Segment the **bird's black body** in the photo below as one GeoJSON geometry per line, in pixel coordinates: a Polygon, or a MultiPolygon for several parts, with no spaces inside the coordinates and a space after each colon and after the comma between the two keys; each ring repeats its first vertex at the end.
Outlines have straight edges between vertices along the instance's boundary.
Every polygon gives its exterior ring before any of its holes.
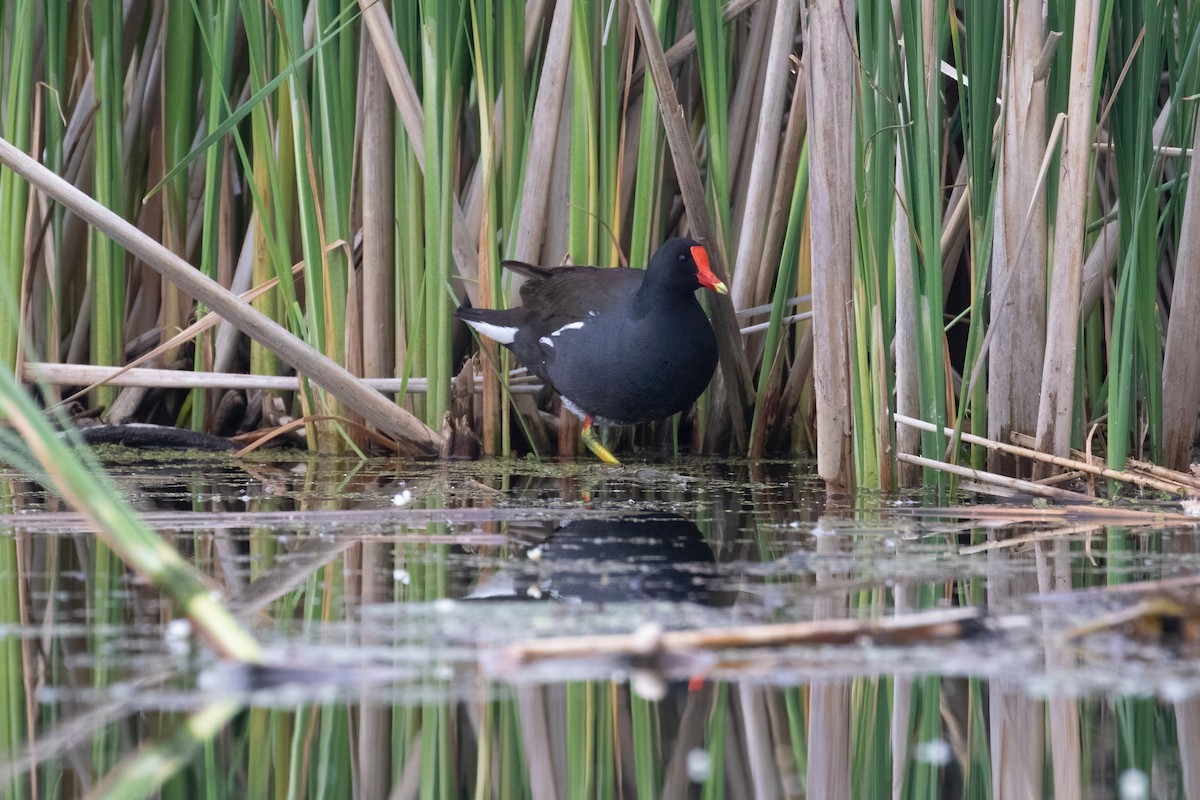
{"type": "Polygon", "coordinates": [[[556,388],[568,406],[580,416],[617,424],[632,424],[663,418],[687,408],[707,387],[718,361],[715,334],[694,293],[701,286],[725,290],[709,269],[703,249],[690,239],[671,239],[656,252],[646,270],[586,267],[542,267],[507,261],[504,265],[529,279],[521,288],[522,306],[508,310],[460,309],[458,315],[482,333],[502,342],[534,373],[556,388]]]}

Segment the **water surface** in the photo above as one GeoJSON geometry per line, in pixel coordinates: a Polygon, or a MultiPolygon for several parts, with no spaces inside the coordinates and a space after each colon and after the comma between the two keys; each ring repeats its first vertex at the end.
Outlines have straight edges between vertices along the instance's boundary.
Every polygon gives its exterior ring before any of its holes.
{"type": "MultiPolygon", "coordinates": [[[[167,797],[470,797],[797,796],[911,797],[1140,796],[1200,796],[1200,725],[1196,531],[1191,525],[1115,525],[1096,514],[1029,522],[1030,505],[996,508],[990,519],[939,511],[923,497],[829,496],[804,463],[691,461],[623,467],[525,462],[426,463],[317,457],[164,455],[111,450],[104,455],[126,498],[203,573],[267,646],[269,666],[253,668],[215,661],[153,588],[124,568],[75,515],[32,483],[0,473],[0,652],[4,660],[0,781],[21,796],[79,797],[136,748],[171,737],[187,716],[231,697],[244,708],[163,789],[167,797]]],[[[1178,510],[1147,498],[1141,506],[1178,510]]]]}

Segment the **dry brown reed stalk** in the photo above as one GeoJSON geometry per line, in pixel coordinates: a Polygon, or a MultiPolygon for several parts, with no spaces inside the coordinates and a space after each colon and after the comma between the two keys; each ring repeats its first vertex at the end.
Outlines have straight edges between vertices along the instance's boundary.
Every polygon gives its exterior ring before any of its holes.
{"type": "MultiPolygon", "coordinates": [[[[109,367],[84,364],[67,364],[36,362],[25,362],[25,373],[28,380],[51,386],[75,386],[88,383],[105,384],[121,387],[138,387],[230,389],[297,392],[302,388],[300,378],[293,376],[261,375],[223,372],[204,372],[187,370],[109,367]]],[[[429,381],[424,378],[367,378],[360,381],[364,386],[385,394],[420,394],[429,391],[429,381]]],[[[530,382],[527,375],[514,376],[527,381],[509,386],[509,393],[528,396],[541,393],[545,386],[539,382],[530,382]]],[[[482,378],[476,378],[475,391],[482,390],[482,378]]]]}
{"type": "Polygon", "coordinates": [[[1037,447],[1044,452],[1065,455],[1069,449],[1076,370],[1086,228],[1094,119],[1092,114],[1095,85],[1096,44],[1099,26],[1100,2],[1086,0],[1075,8],[1072,54],[1070,72],[1072,76],[1068,105],[1068,122],[1061,155],[1053,257],[1055,266],[1051,278],[1049,303],[1057,312],[1048,319],[1046,349],[1040,392],[1037,431],[1037,447]]]}
{"type": "MultiPolygon", "coordinates": [[[[633,0],[640,35],[655,86],[664,129],[692,230],[707,246],[713,270],[723,282],[728,279],[721,241],[709,216],[704,190],[687,127],[647,0],[633,0]]],[[[744,453],[748,444],[747,411],[752,401],[751,373],[739,332],[734,307],[727,295],[717,295],[712,301],[713,321],[719,344],[721,370],[726,389],[725,398],[729,410],[735,449],[744,453]]],[[[722,421],[712,420],[710,431],[718,433],[722,421]]]]}
{"type": "Polygon", "coordinates": [[[1084,315],[1092,312],[1100,301],[1103,290],[1114,270],[1118,253],[1119,237],[1119,221],[1114,218],[1101,229],[1088,254],[1084,267],[1084,281],[1081,300],[1084,315]]]}
{"type": "MultiPolygon", "coordinates": [[[[424,113],[421,101],[387,15],[385,4],[368,0],[359,0],[363,19],[371,43],[374,48],[408,136],[408,142],[421,169],[425,170],[424,143],[424,113]]],[[[460,297],[464,294],[474,302],[476,297],[477,258],[472,236],[469,232],[467,222],[459,201],[455,198],[452,203],[451,220],[452,241],[451,248],[457,281],[455,288],[460,297]]]]}
{"type": "MultiPolygon", "coordinates": [[[[668,67],[673,69],[688,59],[696,49],[696,34],[694,29],[679,37],[673,45],[665,51],[665,57],[668,67]]],[[[722,7],[722,15],[725,22],[731,21],[757,4],[760,0],[731,0],[722,7]]],[[[637,96],[642,88],[645,66],[640,64],[632,73],[630,83],[632,96],[637,96]]]]}
{"type": "MultiPolygon", "coordinates": [[[[1045,39],[1041,10],[1033,4],[1008,0],[1005,5],[1005,37],[1001,54],[1003,113],[997,178],[991,285],[1005,284],[1007,292],[991,306],[989,332],[994,346],[988,352],[988,436],[994,440],[1006,440],[1010,430],[1035,430],[1037,422],[1037,397],[1040,386],[1046,322],[1045,300],[1047,231],[1044,190],[1039,165],[1047,151],[1045,76],[1036,73],[1045,39]]],[[[990,471],[1017,476],[1016,462],[1010,455],[996,449],[989,453],[987,465],[990,471]]]]}
{"type": "Polygon", "coordinates": [[[819,476],[835,485],[848,487],[854,484],[851,370],[853,323],[852,317],[855,207],[854,184],[845,177],[854,174],[855,149],[852,137],[845,135],[855,126],[856,66],[853,39],[853,2],[822,2],[810,8],[805,50],[809,53],[809,98],[823,98],[820,105],[810,103],[808,131],[811,143],[809,203],[812,241],[813,335],[816,344],[813,366],[817,427],[817,462],[819,476]]]}
{"type": "Polygon", "coordinates": [[[292,420],[287,423],[268,430],[253,431],[253,441],[236,452],[236,457],[243,457],[276,439],[303,428],[307,425],[319,422],[330,422],[350,428],[385,449],[394,452],[399,450],[396,443],[354,420],[330,415],[310,415],[292,420]]]}
{"type": "MultiPolygon", "coordinates": [[[[896,330],[894,343],[896,373],[895,406],[898,413],[910,416],[920,414],[918,370],[919,359],[916,326],[916,306],[912,248],[910,244],[910,224],[906,216],[907,197],[899,142],[897,144],[895,179],[899,212],[893,225],[892,233],[893,251],[896,262],[896,330]]],[[[915,455],[920,453],[920,432],[915,428],[907,426],[896,426],[897,453],[915,455]]],[[[898,464],[897,479],[900,486],[918,486],[921,480],[920,470],[913,464],[900,460],[898,464]]]]}
{"type": "Polygon", "coordinates": [[[394,293],[395,289],[395,188],[394,184],[395,128],[393,108],[378,51],[366,49],[364,41],[362,57],[364,75],[361,110],[361,163],[359,183],[361,188],[362,236],[361,318],[362,322],[362,376],[367,377],[390,377],[395,371],[394,293]]]}
{"type": "MultiPolygon", "coordinates": [[[[1171,491],[1178,493],[1187,489],[1200,490],[1200,477],[1195,474],[1176,470],[1137,459],[1129,458],[1126,462],[1126,469],[1117,474],[1124,475],[1157,478],[1169,484],[1173,484],[1177,487],[1171,491]]],[[[1085,464],[1095,467],[1100,467],[1104,459],[1072,448],[1069,454],[1073,464],[1085,464]]],[[[1017,447],[1032,448],[1034,444],[1033,437],[1013,431],[1009,436],[1017,447]]]]}
{"type": "Polygon", "coordinates": [[[967,163],[964,159],[959,165],[953,179],[948,181],[948,186],[952,187],[943,212],[941,233],[939,240],[942,269],[942,301],[944,305],[949,298],[954,278],[957,273],[963,251],[967,244],[971,231],[970,219],[973,200],[967,186],[967,163]]]}
{"type": "MultiPolygon", "coordinates": [[[[571,25],[571,3],[557,3],[551,24],[529,132],[528,152],[539,154],[549,154],[555,151],[559,134],[570,61],[571,25]]],[[[510,256],[514,259],[529,262],[539,262],[544,238],[551,172],[555,159],[537,157],[526,159],[524,185],[520,205],[520,217],[510,256]]]]}
{"type": "Polygon", "coordinates": [[[1057,485],[1070,482],[1084,477],[1085,473],[1073,470],[1037,479],[1035,482],[1044,485],[1057,485]]]}
{"type": "Polygon", "coordinates": [[[753,294],[755,304],[767,302],[774,285],[775,273],[768,267],[779,264],[788,222],[788,217],[785,210],[796,178],[803,143],[807,135],[808,111],[807,80],[803,61],[792,56],[792,62],[797,74],[782,144],[778,167],[779,176],[775,183],[775,191],[770,203],[771,212],[769,216],[761,256],[761,262],[757,270],[758,282],[753,294]]]}
{"type": "MultiPolygon", "coordinates": [[[[1196,428],[1196,412],[1200,404],[1200,360],[1196,357],[1200,349],[1200,315],[1194,312],[1200,305],[1200,180],[1196,179],[1197,160],[1193,154],[1190,161],[1192,178],[1188,183],[1180,227],[1181,231],[1171,298],[1171,310],[1185,313],[1170,313],[1167,327],[1162,375],[1163,391],[1163,458],[1165,466],[1185,470],[1192,460],[1192,445],[1196,428]]],[[[1200,151],[1200,111],[1192,148],[1200,151]]]]}
{"type": "MultiPolygon", "coordinates": [[[[1010,456],[1027,458],[1042,464],[1052,465],[1143,487],[1176,494],[1187,492],[1190,487],[1174,482],[1170,482],[1134,472],[1114,470],[1091,462],[1047,454],[1040,451],[996,441],[979,436],[963,433],[960,438],[964,443],[982,446],[992,451],[1003,453],[1010,456]]],[[[897,424],[915,427],[921,430],[937,430],[935,425],[896,413],[894,417],[897,424]]],[[[944,432],[949,436],[954,432],[951,428],[944,428],[944,432]]]]}
{"type": "MultiPolygon", "coordinates": [[[[785,216],[783,206],[771,206],[772,198],[781,196],[779,189],[786,185],[789,194],[795,177],[781,169],[777,157],[780,146],[779,130],[783,119],[795,31],[799,13],[799,2],[782,2],[777,5],[769,45],[765,52],[766,61],[762,101],[759,110],[753,157],[748,170],[741,171],[748,174],[744,214],[735,222],[737,250],[730,292],[735,309],[743,309],[766,301],[755,291],[762,280],[758,274],[762,268],[766,233],[769,224],[776,215],[785,216]]],[[[798,158],[798,142],[793,147],[798,158]]]]}
{"type": "Polygon", "coordinates": [[[948,463],[906,453],[898,453],[897,457],[899,461],[961,477],[971,479],[987,484],[997,485],[1036,496],[1068,502],[1089,503],[1095,499],[1089,495],[1061,489],[1029,481],[1009,477],[960,465],[948,463]]]}
{"type": "MultiPolygon", "coordinates": [[[[757,132],[764,103],[765,75],[768,61],[771,57],[771,41],[776,36],[782,36],[782,31],[776,28],[774,22],[780,15],[790,16],[782,4],[763,4],[750,18],[750,25],[737,74],[729,77],[737,82],[730,87],[728,117],[728,171],[730,178],[728,219],[731,230],[721,231],[724,245],[739,241],[746,207],[749,184],[758,155],[753,149],[757,141],[757,132]]],[[[730,273],[736,277],[735,257],[729,253],[730,273]]],[[[718,213],[717,220],[719,225],[722,220],[718,213]]]]}
{"type": "Polygon", "coordinates": [[[1184,472],[1157,465],[1150,462],[1130,458],[1125,462],[1128,472],[1135,472],[1157,477],[1196,489],[1200,489],[1200,477],[1191,472],[1184,472]]]}
{"type": "Polygon", "coordinates": [[[363,386],[349,372],[214,281],[210,279],[132,225],[32,159],[5,140],[0,139],[0,161],[42,191],[67,207],[82,219],[118,242],[141,261],[177,285],[186,293],[214,309],[220,315],[331,393],[383,432],[398,440],[405,451],[416,456],[438,453],[440,437],[417,419],[376,392],[363,386]]]}

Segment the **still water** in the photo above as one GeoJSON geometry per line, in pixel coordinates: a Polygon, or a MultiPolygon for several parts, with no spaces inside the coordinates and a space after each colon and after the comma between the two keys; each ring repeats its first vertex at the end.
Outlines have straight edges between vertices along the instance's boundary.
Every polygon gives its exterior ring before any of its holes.
{"type": "MultiPolygon", "coordinates": [[[[270,665],[253,668],[216,661],[154,590],[122,565],[69,510],[34,484],[0,472],[0,796],[50,798],[104,795],[106,775],[149,746],[183,763],[161,788],[166,798],[650,797],[1200,797],[1200,564],[1193,525],[1108,517],[1096,509],[1054,510],[965,496],[961,509],[940,509],[921,496],[829,496],[804,463],[695,461],[619,468],[526,462],[434,463],[299,457],[162,456],[113,450],[105,457],[126,498],[197,567],[267,647],[270,665]],[[229,718],[199,747],[179,742],[184,723],[233,702],[229,718]]],[[[1138,509],[1179,511],[1157,498],[1143,498],[1138,509]]]]}

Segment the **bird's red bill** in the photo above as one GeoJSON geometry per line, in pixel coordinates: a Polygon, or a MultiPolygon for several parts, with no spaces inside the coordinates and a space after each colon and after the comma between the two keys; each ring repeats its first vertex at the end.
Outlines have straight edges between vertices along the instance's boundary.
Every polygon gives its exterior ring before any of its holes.
{"type": "Polygon", "coordinates": [[[711,268],[706,251],[702,246],[694,245],[689,249],[698,269],[698,281],[701,286],[723,294],[727,294],[727,288],[723,282],[719,280],[711,268]]]}

